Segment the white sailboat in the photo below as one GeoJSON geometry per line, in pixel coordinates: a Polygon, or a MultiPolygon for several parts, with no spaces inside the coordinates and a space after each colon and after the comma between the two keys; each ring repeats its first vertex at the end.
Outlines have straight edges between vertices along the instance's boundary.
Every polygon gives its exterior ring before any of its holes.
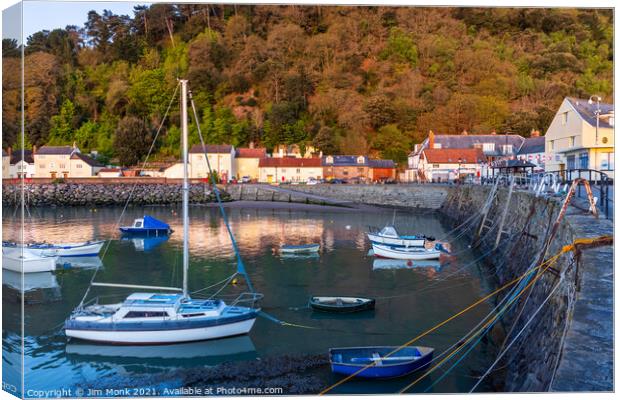
{"type": "MultiPolygon", "coordinates": [[[[112,304],[93,304],[87,305],[82,302],[65,322],[65,335],[71,338],[118,344],[165,344],[216,339],[249,333],[257,317],[260,310],[252,306],[263,296],[253,292],[231,231],[229,231],[238,262],[238,273],[245,275],[251,293],[243,293],[230,304],[216,298],[194,299],[190,297],[188,290],[189,249],[188,244],[189,228],[188,133],[188,121],[187,102],[188,92],[186,80],[180,80],[181,90],[181,117],[184,173],[183,178],[183,288],[103,283],[92,282],[92,286],[101,286],[145,289],[150,291],[134,293],[127,297],[122,303],[112,304]],[[241,306],[241,302],[250,302],[252,307],[241,306]]],[[[227,226],[228,222],[219,198],[219,194],[215,188],[222,215],[227,226]]]]}
{"type": "MultiPolygon", "coordinates": [[[[43,257],[78,257],[97,256],[104,244],[103,239],[98,241],[92,241],[73,243],[30,243],[23,246],[26,249],[31,253],[43,257]]],[[[3,242],[3,247],[12,248],[23,247],[15,243],[7,242],[3,242]]]]}

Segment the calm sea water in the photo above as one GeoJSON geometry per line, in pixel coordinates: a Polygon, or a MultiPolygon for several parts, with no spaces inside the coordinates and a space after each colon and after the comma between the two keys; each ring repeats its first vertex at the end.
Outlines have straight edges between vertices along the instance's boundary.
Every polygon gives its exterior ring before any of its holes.
{"type": "MultiPolygon", "coordinates": [[[[116,225],[121,208],[60,208],[30,209],[25,226],[25,240],[59,242],[110,239],[109,248],[103,258],[88,258],[54,273],[27,276],[25,286],[31,289],[26,299],[37,301],[24,309],[25,389],[43,390],[72,388],[81,383],[96,389],[99,381],[118,376],[129,379],[134,374],[166,371],[173,368],[213,365],[223,362],[289,354],[325,354],[330,347],[349,346],[399,345],[472,303],[491,290],[474,260],[480,255],[467,252],[467,242],[451,242],[452,251],[461,252],[456,259],[442,259],[440,263],[406,265],[398,262],[375,259],[367,255],[370,246],[365,234],[369,226],[382,226],[394,219],[400,231],[443,237],[451,227],[433,214],[422,215],[381,209],[349,211],[309,207],[302,209],[237,204],[228,209],[230,220],[250,276],[256,289],[264,294],[263,309],[280,320],[320,328],[308,329],[281,326],[260,317],[249,336],[217,341],[166,346],[129,347],[107,346],[67,340],[59,327],[82,298],[98,264],[97,281],[167,286],[181,286],[182,223],[178,207],[129,207],[121,223],[129,224],[137,217],[147,214],[169,222],[175,231],[166,241],[121,240],[116,225]],[[375,312],[346,316],[316,313],[305,307],[310,295],[335,295],[375,296],[378,300],[375,312]],[[321,243],[320,256],[315,258],[282,258],[276,250],[282,244],[310,243],[321,243]]],[[[189,290],[197,290],[221,280],[234,272],[235,265],[231,244],[217,209],[210,207],[191,207],[189,290]]],[[[3,271],[4,298],[3,329],[4,382],[19,382],[20,309],[16,291],[10,287],[19,285],[19,277],[3,271]]],[[[493,360],[496,349],[490,344],[481,344],[445,378],[432,387],[431,392],[461,392],[469,390],[480,374],[493,360]]],[[[437,355],[458,340],[490,310],[490,304],[484,304],[420,340],[417,344],[434,347],[437,355]]],[[[375,382],[351,381],[336,389],[334,393],[394,393],[415,379],[415,375],[395,380],[375,382]]],[[[18,238],[19,220],[13,209],[4,208],[3,240],[18,238]]],[[[93,288],[92,294],[114,301],[121,301],[129,291],[115,288],[93,288]]],[[[423,391],[444,373],[445,367],[437,370],[414,387],[413,391],[423,391]]],[[[326,367],[314,372],[327,386],[337,380],[326,367]]]]}

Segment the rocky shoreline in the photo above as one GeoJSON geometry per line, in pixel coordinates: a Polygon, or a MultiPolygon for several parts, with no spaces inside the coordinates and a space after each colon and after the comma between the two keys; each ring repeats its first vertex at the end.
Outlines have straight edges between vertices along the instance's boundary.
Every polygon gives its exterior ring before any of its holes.
{"type": "MultiPolygon", "coordinates": [[[[181,185],[169,184],[152,184],[138,183],[134,185],[122,184],[83,184],[59,183],[57,184],[47,184],[25,185],[24,198],[26,206],[85,206],[124,205],[131,194],[130,204],[143,205],[161,205],[182,203],[181,185]]],[[[190,189],[190,203],[196,204],[216,202],[215,193],[206,184],[191,184],[190,189]]],[[[21,185],[3,185],[2,192],[2,206],[18,206],[21,201],[21,185]]],[[[230,201],[231,197],[225,192],[220,192],[223,201],[230,201]]]]}

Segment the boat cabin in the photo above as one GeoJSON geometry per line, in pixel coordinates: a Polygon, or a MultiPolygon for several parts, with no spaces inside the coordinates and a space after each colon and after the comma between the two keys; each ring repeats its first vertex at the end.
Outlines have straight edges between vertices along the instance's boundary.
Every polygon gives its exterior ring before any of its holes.
{"type": "Polygon", "coordinates": [[[399,236],[395,228],[391,226],[386,226],[380,231],[380,235],[386,237],[399,238],[399,236]]]}

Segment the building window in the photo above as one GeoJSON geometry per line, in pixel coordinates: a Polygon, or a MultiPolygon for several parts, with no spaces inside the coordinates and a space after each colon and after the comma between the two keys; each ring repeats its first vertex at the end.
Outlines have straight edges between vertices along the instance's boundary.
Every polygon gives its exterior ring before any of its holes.
{"type": "Polygon", "coordinates": [[[562,123],[562,125],[566,125],[567,124],[568,116],[568,112],[564,112],[562,115],[561,119],[562,123]]]}
{"type": "Polygon", "coordinates": [[[44,169],[46,168],[46,165],[44,164],[39,164],[39,168],[44,169]]]}
{"type": "Polygon", "coordinates": [[[549,143],[550,147],[550,151],[551,149],[553,152],[554,148],[554,142],[552,139],[549,143]]]}
{"type": "Polygon", "coordinates": [[[434,169],[435,167],[436,169],[440,168],[440,165],[438,164],[434,164],[432,165],[434,169]]]}
{"type": "MultiPolygon", "coordinates": [[[[82,164],[80,163],[79,162],[76,166],[76,168],[82,168],[82,164]]],[[[64,168],[64,166],[61,166],[61,168],[64,168]]]]}
{"type": "Polygon", "coordinates": [[[609,143],[608,142],[608,138],[607,137],[603,137],[602,139],[602,143],[605,144],[609,143]]]}
{"type": "Polygon", "coordinates": [[[589,158],[587,152],[583,152],[579,154],[579,168],[584,169],[588,169],[589,158]]]}
{"type": "Polygon", "coordinates": [[[575,145],[575,136],[571,136],[569,139],[569,147],[574,147],[575,145]]]}
{"type": "Polygon", "coordinates": [[[301,173],[301,169],[299,168],[297,168],[296,171],[297,174],[300,174],[301,173]]]}
{"type": "Polygon", "coordinates": [[[282,174],[286,173],[286,169],[282,168],[281,171],[281,173],[284,173],[282,174]]]}
{"type": "Polygon", "coordinates": [[[359,156],[357,159],[357,163],[359,164],[363,164],[364,162],[364,158],[363,156],[359,156]]]}
{"type": "Polygon", "coordinates": [[[570,155],[568,156],[567,157],[567,169],[572,170],[570,169],[575,169],[575,155],[570,155]]]}
{"type": "Polygon", "coordinates": [[[56,168],[55,167],[55,163],[54,162],[50,162],[50,169],[56,168]]]}
{"type": "Polygon", "coordinates": [[[511,154],[512,152],[512,145],[503,145],[502,148],[503,154],[511,154]]]}
{"type": "Polygon", "coordinates": [[[326,159],[326,163],[329,164],[333,164],[333,157],[331,156],[327,156],[326,159]]]}
{"type": "Polygon", "coordinates": [[[483,143],[483,151],[486,152],[491,152],[495,150],[495,144],[493,143],[483,143]]]}
{"type": "Polygon", "coordinates": [[[61,169],[65,169],[66,167],[66,165],[64,164],[59,164],[59,168],[61,169]]]}
{"type": "Polygon", "coordinates": [[[346,169],[344,172],[343,170],[343,175],[348,175],[348,171],[346,169]]]}

